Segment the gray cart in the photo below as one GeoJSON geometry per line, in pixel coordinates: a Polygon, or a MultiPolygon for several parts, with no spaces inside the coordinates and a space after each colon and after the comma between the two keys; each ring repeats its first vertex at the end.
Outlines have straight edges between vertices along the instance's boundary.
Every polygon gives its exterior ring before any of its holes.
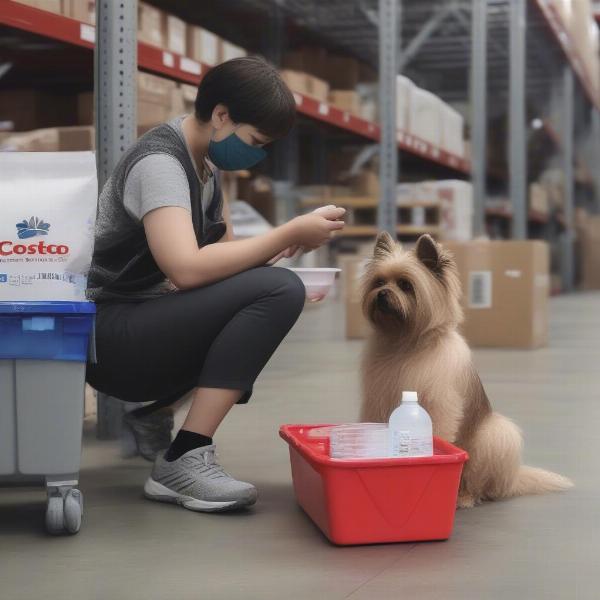
{"type": "Polygon", "coordinates": [[[46,526],[51,534],[76,533],[80,528],[83,511],[83,498],[78,486],[81,451],[86,357],[89,337],[93,324],[93,303],[0,303],[0,482],[27,483],[38,481],[45,484],[47,492],[46,526]]]}

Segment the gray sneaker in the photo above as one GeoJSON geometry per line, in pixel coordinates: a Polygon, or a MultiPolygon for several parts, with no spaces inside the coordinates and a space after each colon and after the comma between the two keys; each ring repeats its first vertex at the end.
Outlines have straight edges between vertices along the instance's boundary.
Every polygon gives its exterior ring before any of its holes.
{"type": "Polygon", "coordinates": [[[162,455],[157,457],[151,474],[144,485],[144,494],[147,498],[158,501],[176,503],[190,510],[204,512],[215,512],[236,509],[254,504],[257,498],[257,489],[249,483],[234,480],[216,461],[214,444],[191,450],[175,461],[167,462],[162,455]]]}

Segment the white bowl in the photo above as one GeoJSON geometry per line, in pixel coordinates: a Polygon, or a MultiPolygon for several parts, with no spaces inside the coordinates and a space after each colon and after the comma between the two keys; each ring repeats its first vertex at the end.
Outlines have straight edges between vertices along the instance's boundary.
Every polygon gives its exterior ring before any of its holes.
{"type": "Polygon", "coordinates": [[[289,268],[300,277],[305,287],[307,300],[311,302],[318,302],[327,296],[333,285],[336,275],[342,269],[334,268],[289,268]]]}

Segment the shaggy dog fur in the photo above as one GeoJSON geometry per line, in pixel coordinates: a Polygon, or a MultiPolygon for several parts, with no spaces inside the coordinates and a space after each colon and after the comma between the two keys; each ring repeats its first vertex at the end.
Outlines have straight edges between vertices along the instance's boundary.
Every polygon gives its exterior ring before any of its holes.
{"type": "Polygon", "coordinates": [[[374,327],[363,358],[363,390],[362,421],[385,422],[397,405],[403,390],[417,390],[421,404],[431,416],[434,434],[466,450],[470,458],[464,469],[459,492],[458,506],[470,507],[485,500],[493,500],[527,494],[537,494],[571,488],[573,483],[560,475],[521,464],[522,436],[518,427],[507,418],[493,411],[473,364],[470,349],[458,331],[463,316],[460,303],[461,289],[456,267],[452,255],[428,235],[420,236],[414,251],[404,251],[386,232],[378,237],[374,253],[363,282],[363,311],[374,327]]]}

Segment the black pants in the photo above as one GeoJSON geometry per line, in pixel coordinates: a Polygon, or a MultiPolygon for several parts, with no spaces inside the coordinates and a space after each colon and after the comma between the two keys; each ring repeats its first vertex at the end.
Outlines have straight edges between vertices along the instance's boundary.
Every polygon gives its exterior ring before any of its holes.
{"type": "Polygon", "coordinates": [[[87,365],[87,382],[97,390],[125,401],[137,402],[156,400],[169,403],[196,387],[235,389],[243,391],[240,403],[246,403],[250,397],[255,380],[297,319],[303,307],[305,291],[301,280],[291,270],[272,267],[257,267],[205,287],[175,293],[139,303],[107,303],[98,305],[96,328],[97,363],[87,365]]]}

